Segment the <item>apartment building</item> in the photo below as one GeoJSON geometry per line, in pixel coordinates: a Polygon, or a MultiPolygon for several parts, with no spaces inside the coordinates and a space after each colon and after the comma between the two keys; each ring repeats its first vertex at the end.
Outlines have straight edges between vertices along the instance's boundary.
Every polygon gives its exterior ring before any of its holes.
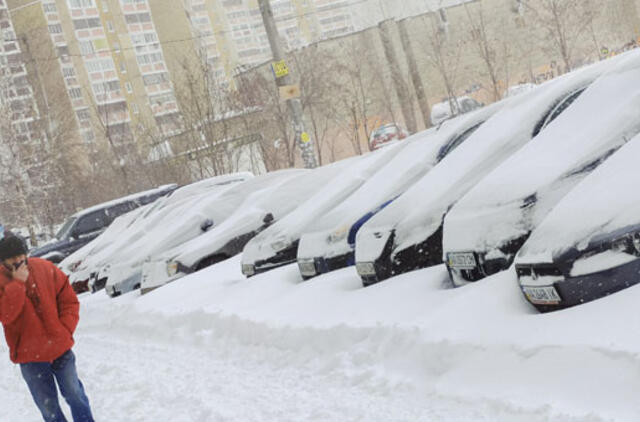
{"type": "Polygon", "coordinates": [[[2,109],[2,117],[0,138],[6,145],[31,143],[42,139],[44,134],[37,123],[40,113],[34,96],[34,92],[29,79],[24,55],[20,46],[13,23],[11,19],[8,6],[4,0],[0,0],[0,28],[1,32],[0,55],[0,73],[2,77],[0,85],[0,102],[2,109]]]}
{"type": "MultiPolygon", "coordinates": [[[[89,148],[100,139],[105,140],[121,152],[119,159],[126,160],[133,142],[152,132],[154,137],[168,136],[178,131],[180,123],[174,89],[147,0],[45,0],[24,4],[19,0],[13,0],[13,10],[17,19],[24,14],[22,9],[31,8],[31,13],[22,19],[32,21],[37,10],[46,24],[53,51],[48,57],[56,59],[82,140],[89,148]]],[[[29,25],[24,25],[24,39],[32,37],[29,25]]]]}

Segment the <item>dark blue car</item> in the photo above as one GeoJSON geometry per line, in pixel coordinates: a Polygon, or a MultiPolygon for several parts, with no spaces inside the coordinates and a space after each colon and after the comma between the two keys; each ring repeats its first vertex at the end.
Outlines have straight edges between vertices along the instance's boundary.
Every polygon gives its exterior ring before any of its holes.
{"type": "Polygon", "coordinates": [[[54,241],[37,248],[32,249],[29,253],[30,256],[45,258],[54,263],[58,263],[71,254],[87,244],[98,236],[118,217],[134,209],[152,202],[161,197],[171,193],[179,187],[175,183],[147,191],[142,192],[112,201],[97,205],[74,214],[62,225],[55,237],[54,241]]]}

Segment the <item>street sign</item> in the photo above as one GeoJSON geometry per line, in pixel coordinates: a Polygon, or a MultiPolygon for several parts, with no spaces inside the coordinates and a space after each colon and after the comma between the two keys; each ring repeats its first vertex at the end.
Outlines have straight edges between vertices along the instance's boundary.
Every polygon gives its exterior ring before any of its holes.
{"type": "Polygon", "coordinates": [[[302,132],[301,135],[301,139],[302,143],[308,143],[310,141],[310,137],[308,133],[306,132],[302,132]]]}
{"type": "Polygon", "coordinates": [[[280,61],[273,62],[271,63],[272,69],[276,78],[281,78],[286,76],[289,74],[289,70],[284,60],[280,60],[280,61]]]}

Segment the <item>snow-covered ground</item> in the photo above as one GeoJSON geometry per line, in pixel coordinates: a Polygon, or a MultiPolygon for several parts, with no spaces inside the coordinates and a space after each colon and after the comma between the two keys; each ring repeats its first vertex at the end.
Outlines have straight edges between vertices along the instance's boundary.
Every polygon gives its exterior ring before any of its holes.
{"type": "MultiPolygon", "coordinates": [[[[517,286],[513,269],[460,289],[448,289],[446,270],[441,266],[406,274],[363,290],[354,268],[346,268],[303,283],[294,264],[246,280],[240,273],[240,257],[236,257],[142,296],[137,291],[112,300],[102,293],[81,296],[82,314],[75,341],[79,370],[99,421],[556,421],[640,421],[640,313],[636,312],[640,297],[640,287],[634,287],[601,300],[556,313],[539,315],[524,301],[517,286]]],[[[9,363],[5,344],[0,349],[6,360],[0,364],[0,421],[39,421],[39,416],[16,367],[9,363]]]]}

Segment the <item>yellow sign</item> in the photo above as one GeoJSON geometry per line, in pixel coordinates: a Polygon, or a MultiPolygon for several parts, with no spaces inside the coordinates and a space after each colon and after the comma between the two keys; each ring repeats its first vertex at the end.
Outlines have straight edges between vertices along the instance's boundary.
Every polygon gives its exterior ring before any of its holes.
{"type": "Polygon", "coordinates": [[[284,101],[300,97],[300,89],[299,85],[295,84],[297,85],[288,85],[279,87],[280,101],[284,101]]]}
{"type": "Polygon", "coordinates": [[[284,60],[280,60],[282,61],[272,62],[271,66],[276,78],[280,78],[288,75],[289,74],[289,70],[284,60]]]}
{"type": "Polygon", "coordinates": [[[310,137],[308,133],[306,132],[302,132],[301,135],[301,141],[304,143],[308,143],[310,141],[310,137]]]}

